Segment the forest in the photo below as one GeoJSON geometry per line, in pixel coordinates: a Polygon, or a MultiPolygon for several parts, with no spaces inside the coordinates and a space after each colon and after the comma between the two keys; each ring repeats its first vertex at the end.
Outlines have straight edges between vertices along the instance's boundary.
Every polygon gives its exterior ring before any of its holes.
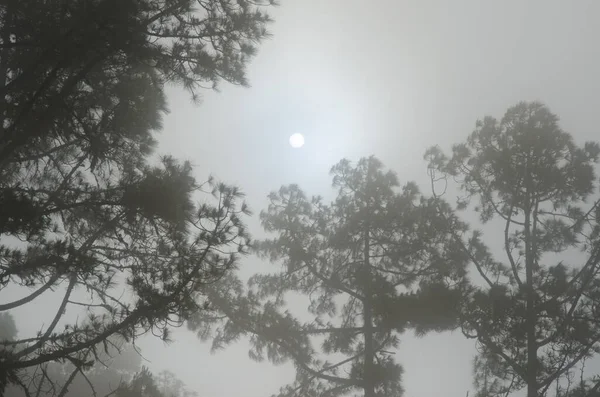
{"type": "Polygon", "coordinates": [[[448,147],[415,148],[428,179],[423,183],[404,181],[375,154],[334,160],[329,169],[330,191],[308,192],[294,181],[274,187],[255,216],[246,200],[245,187],[208,176],[191,161],[163,154],[156,138],[168,113],[171,90],[180,90],[200,108],[205,94],[231,84],[251,89],[247,69],[271,35],[273,9],[287,6],[270,0],[0,0],[0,353],[0,395],[14,397],[184,397],[205,395],[180,378],[175,370],[152,371],[145,363],[137,342],[146,337],[171,342],[174,329],[185,328],[217,354],[233,345],[247,342],[249,360],[293,367],[291,381],[276,379],[275,397],[399,397],[405,395],[403,357],[395,353],[405,335],[427,336],[451,332],[474,342],[471,397],[600,397],[600,369],[595,369],[600,351],[600,211],[599,180],[600,142],[580,142],[563,128],[558,116],[542,101],[517,101],[498,117],[481,115],[470,132],[448,147]],[[60,298],[49,314],[37,306],[51,293],[60,298]],[[261,261],[263,268],[250,273],[240,270],[249,257],[261,261]],[[254,218],[263,227],[259,238],[249,225],[254,218]]]}

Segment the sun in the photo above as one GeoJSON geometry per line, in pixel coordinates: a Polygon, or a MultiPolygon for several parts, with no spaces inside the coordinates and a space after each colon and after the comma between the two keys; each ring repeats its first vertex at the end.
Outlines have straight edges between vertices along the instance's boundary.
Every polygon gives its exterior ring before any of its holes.
{"type": "Polygon", "coordinates": [[[299,133],[294,133],[296,134],[291,135],[289,139],[289,141],[290,145],[294,148],[299,148],[303,146],[305,142],[303,135],[299,133]]]}

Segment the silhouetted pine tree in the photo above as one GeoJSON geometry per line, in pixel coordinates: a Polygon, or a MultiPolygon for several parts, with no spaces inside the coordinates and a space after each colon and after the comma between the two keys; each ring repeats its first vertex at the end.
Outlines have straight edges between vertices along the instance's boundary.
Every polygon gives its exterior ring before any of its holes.
{"type": "Polygon", "coordinates": [[[245,66],[255,51],[255,45],[265,37],[269,18],[261,9],[269,2],[238,0],[101,0],[67,1],[7,0],[0,2],[0,240],[0,289],[17,285],[29,290],[23,298],[0,303],[0,312],[32,305],[50,289],[62,291],[65,295],[54,316],[41,324],[37,335],[25,335],[10,355],[0,357],[0,379],[14,379],[21,369],[61,360],[87,366],[82,357],[93,358],[96,345],[115,333],[129,339],[151,330],[166,337],[167,325],[184,318],[198,304],[190,297],[205,284],[217,279],[235,262],[238,252],[244,252],[248,240],[239,214],[246,211],[237,189],[223,185],[203,185],[217,197],[214,203],[194,205],[194,196],[203,189],[192,177],[191,165],[166,157],[152,167],[146,161],[154,146],[153,133],[161,127],[161,118],[166,109],[164,86],[169,83],[181,84],[196,99],[203,85],[214,87],[220,81],[246,85],[245,66]],[[83,309],[85,320],[63,324],[65,312],[83,309]]]}
{"type": "MultiPolygon", "coordinates": [[[[265,231],[275,234],[275,238],[261,242],[257,251],[278,266],[273,274],[258,274],[252,277],[246,290],[241,282],[232,276],[211,290],[209,294],[215,313],[201,313],[189,323],[203,338],[214,337],[213,348],[219,348],[249,334],[253,348],[250,357],[260,360],[266,357],[274,363],[292,360],[296,368],[296,380],[280,390],[279,396],[347,396],[360,391],[365,397],[402,395],[401,368],[393,359],[390,350],[397,346],[399,334],[409,327],[421,332],[451,329],[457,324],[455,306],[459,298],[466,257],[445,231],[445,219],[455,219],[445,203],[421,196],[415,184],[409,183],[400,189],[396,175],[385,171],[377,158],[362,158],[355,166],[345,160],[332,168],[333,184],[339,195],[330,205],[319,197],[307,198],[297,185],[286,186],[271,195],[269,209],[260,215],[265,231]],[[308,300],[310,321],[302,321],[285,302],[290,293],[301,294],[308,300]],[[222,318],[221,327],[215,327],[215,318],[222,318]],[[443,208],[446,217],[439,216],[439,208],[443,208]]],[[[462,229],[463,225],[456,220],[455,229],[462,229]]]]}
{"type": "Polygon", "coordinates": [[[586,205],[586,200],[597,191],[595,167],[600,151],[599,144],[588,142],[581,147],[574,144],[572,136],[560,129],[557,116],[541,103],[521,103],[509,109],[500,121],[488,116],[480,121],[466,142],[453,147],[451,157],[447,157],[437,148],[430,149],[426,155],[431,161],[432,178],[455,177],[465,195],[458,203],[464,210],[472,200],[482,223],[497,227],[504,239],[500,247],[504,252],[501,260],[492,254],[481,233],[475,231],[470,237],[455,235],[463,244],[476,270],[471,293],[463,307],[462,326],[466,335],[477,339],[480,352],[476,369],[479,377],[485,372],[490,378],[488,396],[505,395],[514,390],[526,389],[528,397],[547,396],[576,370],[581,361],[595,354],[600,347],[600,329],[597,324],[600,311],[600,243],[599,207],[597,201],[586,205]]]}

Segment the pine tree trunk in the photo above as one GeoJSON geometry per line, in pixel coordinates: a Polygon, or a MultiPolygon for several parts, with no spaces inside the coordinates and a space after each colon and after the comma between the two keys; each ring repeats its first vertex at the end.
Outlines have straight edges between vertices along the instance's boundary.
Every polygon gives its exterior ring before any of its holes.
{"type": "Polygon", "coordinates": [[[365,299],[363,303],[364,336],[365,346],[364,377],[364,383],[365,397],[375,397],[375,375],[373,366],[374,362],[373,332],[372,317],[372,307],[371,277],[369,256],[370,256],[369,228],[367,227],[365,231],[364,246],[364,260],[363,264],[364,268],[363,277],[365,277],[365,299]]]}
{"type": "MultiPolygon", "coordinates": [[[[527,384],[527,397],[537,397],[537,345],[535,332],[536,328],[535,299],[535,294],[533,282],[534,258],[535,253],[532,248],[533,244],[532,238],[536,237],[531,233],[532,223],[531,214],[533,206],[531,196],[531,176],[528,169],[526,171],[526,195],[525,216],[524,235],[525,241],[526,291],[526,327],[527,349],[527,368],[526,372],[527,378],[525,380],[527,384]]],[[[529,157],[527,160],[527,169],[529,166],[529,157]]]]}

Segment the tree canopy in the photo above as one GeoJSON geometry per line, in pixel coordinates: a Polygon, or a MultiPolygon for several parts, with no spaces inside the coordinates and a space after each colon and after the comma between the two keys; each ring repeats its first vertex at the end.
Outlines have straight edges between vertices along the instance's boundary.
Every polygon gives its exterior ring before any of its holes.
{"type": "Polygon", "coordinates": [[[600,153],[600,146],[592,141],[578,147],[571,136],[560,128],[557,117],[544,104],[523,102],[509,108],[501,121],[488,116],[477,123],[475,130],[466,141],[453,147],[451,156],[445,156],[439,148],[432,148],[427,153],[433,182],[454,177],[464,194],[459,200],[459,208],[473,208],[480,216],[481,221],[497,228],[503,237],[503,258],[498,259],[486,243],[482,232],[476,231],[469,236],[454,233],[470,257],[479,279],[475,278],[462,306],[462,328],[466,335],[477,340],[479,351],[476,368],[476,384],[485,396],[507,395],[516,390],[526,389],[528,397],[546,396],[549,392],[561,397],[573,381],[574,371],[582,370],[582,363],[600,349],[600,329],[598,325],[600,286],[600,230],[598,201],[587,202],[591,196],[598,193],[596,167],[600,153]]]}
{"type": "Polygon", "coordinates": [[[98,343],[116,334],[128,340],[150,331],[166,338],[169,325],[178,324],[200,304],[190,297],[222,276],[246,250],[249,239],[241,217],[248,212],[239,189],[212,181],[198,183],[189,164],[164,155],[158,162],[148,162],[156,143],[153,136],[161,127],[161,119],[167,108],[164,90],[166,84],[180,84],[196,99],[203,87],[215,88],[220,81],[246,85],[245,68],[256,51],[256,44],[268,36],[266,25],[271,21],[263,8],[272,2],[236,0],[109,0],[59,1],[7,0],[0,4],[0,254],[0,290],[18,286],[22,296],[0,303],[0,313],[32,305],[48,291],[60,291],[64,294],[54,316],[33,335],[24,335],[16,341],[0,341],[3,347],[0,362],[0,391],[9,382],[22,384],[19,375],[23,369],[59,360],[84,368],[96,356],[98,343]],[[74,313],[85,314],[76,321],[74,313]]]}
{"type": "Polygon", "coordinates": [[[259,360],[266,358],[275,363],[291,360],[297,369],[294,383],[281,389],[279,396],[344,396],[361,391],[366,396],[400,396],[402,367],[393,360],[390,350],[398,345],[398,334],[411,327],[421,333],[454,328],[458,324],[455,309],[463,283],[466,257],[445,230],[447,218],[454,218],[456,228],[464,227],[440,200],[424,197],[413,182],[401,187],[394,173],[384,170],[380,161],[372,157],[362,159],[355,165],[345,159],[332,168],[333,184],[338,197],[328,205],[318,196],[308,198],[297,185],[285,186],[270,195],[270,206],[260,215],[264,229],[276,237],[257,243],[257,252],[277,266],[273,273],[253,275],[245,289],[241,281],[231,275],[208,292],[214,312],[201,312],[189,321],[202,338],[214,337],[213,348],[220,348],[248,334],[252,345],[251,357],[259,360]],[[308,304],[308,322],[287,303],[292,293],[304,296],[308,304]],[[215,318],[222,318],[221,326],[215,324],[215,318]],[[445,218],[438,214],[445,210],[445,218]]]}

